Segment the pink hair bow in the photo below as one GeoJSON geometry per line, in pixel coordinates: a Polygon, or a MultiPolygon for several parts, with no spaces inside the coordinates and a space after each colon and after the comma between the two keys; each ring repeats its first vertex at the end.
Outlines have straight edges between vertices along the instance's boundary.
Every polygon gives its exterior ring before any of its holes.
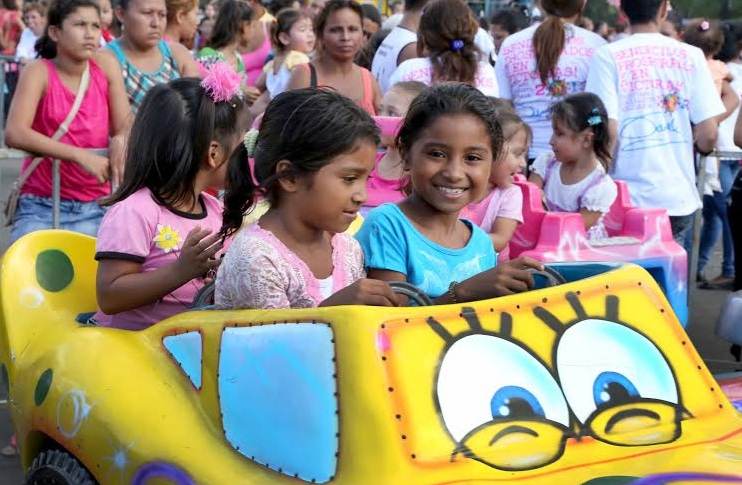
{"type": "Polygon", "coordinates": [[[710,28],[710,23],[706,20],[705,20],[700,23],[699,28],[702,31],[708,31],[710,28]]]}
{"type": "Polygon", "coordinates": [[[242,80],[241,76],[227,62],[219,61],[210,64],[206,66],[202,65],[200,69],[203,77],[201,84],[209,97],[216,103],[229,101],[235,97],[242,98],[243,93],[241,88],[242,80]]]}

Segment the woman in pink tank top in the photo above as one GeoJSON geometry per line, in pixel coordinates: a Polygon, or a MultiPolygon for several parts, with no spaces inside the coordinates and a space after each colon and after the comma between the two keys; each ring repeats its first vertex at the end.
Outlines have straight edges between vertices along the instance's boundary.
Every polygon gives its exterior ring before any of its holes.
{"type": "Polygon", "coordinates": [[[247,78],[247,84],[250,86],[255,86],[256,82],[260,76],[272,50],[269,31],[269,25],[265,22],[259,21],[254,24],[254,29],[259,29],[258,32],[262,32],[262,41],[258,44],[256,49],[248,52],[243,52],[242,56],[247,78]]]}
{"type": "MultiPolygon", "coordinates": [[[[27,66],[23,71],[10,109],[6,138],[9,145],[45,157],[29,175],[22,187],[19,205],[13,221],[11,241],[31,231],[52,227],[52,159],[61,159],[60,172],[61,191],[60,227],[95,235],[103,212],[97,201],[110,193],[111,165],[108,158],[94,154],[90,149],[107,149],[111,135],[121,144],[130,111],[121,77],[112,66],[91,60],[100,43],[100,20],[99,9],[95,0],[74,0],[63,3],[53,3],[49,13],[49,23],[59,29],[57,44],[45,33],[38,46],[41,59],[27,66]],[[78,111],[59,141],[51,139],[71,110],[86,70],[90,78],[78,111]]],[[[24,161],[22,173],[32,164],[32,156],[24,161]]]]}
{"type": "Polygon", "coordinates": [[[304,68],[295,69],[289,84],[289,89],[323,86],[331,87],[352,100],[372,116],[376,114],[381,100],[381,91],[376,81],[368,70],[355,64],[354,60],[363,43],[363,12],[359,4],[351,0],[330,0],[316,19],[315,29],[319,47],[315,60],[304,68]]]}

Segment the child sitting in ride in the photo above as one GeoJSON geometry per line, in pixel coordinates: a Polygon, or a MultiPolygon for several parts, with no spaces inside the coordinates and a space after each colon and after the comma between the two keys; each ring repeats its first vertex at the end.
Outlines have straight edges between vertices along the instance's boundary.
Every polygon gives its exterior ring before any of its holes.
{"type": "Polygon", "coordinates": [[[513,184],[514,175],[522,171],[526,166],[526,158],[532,135],[530,128],[519,116],[512,111],[498,111],[497,118],[504,135],[504,148],[493,164],[489,181],[490,187],[490,192],[482,201],[468,206],[463,213],[463,217],[470,220],[489,233],[495,249],[499,253],[499,258],[503,261],[503,252],[507,251],[508,244],[519,224],[523,222],[522,206],[523,202],[523,196],[520,188],[513,184]]]}
{"type": "Polygon", "coordinates": [[[207,187],[223,187],[228,157],[240,143],[245,126],[239,76],[225,64],[213,64],[202,81],[194,78],[184,78],[154,87],[146,96],[136,116],[129,143],[123,183],[107,203],[112,205],[104,217],[98,235],[95,258],[99,261],[97,279],[97,297],[101,311],[94,318],[103,325],[135,330],[145,328],[167,317],[186,310],[219,261],[216,257],[221,248],[221,202],[205,192],[207,187]]]}
{"type": "Polygon", "coordinates": [[[553,134],[550,142],[554,152],[539,156],[534,163],[529,181],[543,189],[547,210],[562,212],[579,212],[582,216],[589,239],[603,239],[608,237],[603,220],[617,196],[616,185],[607,173],[611,157],[610,153],[608,121],[605,107],[599,97],[591,93],[582,93],[569,96],[553,106],[553,134]]]}
{"type": "MultiPolygon", "coordinates": [[[[397,202],[404,198],[403,189],[404,181],[403,177],[404,172],[399,152],[394,142],[394,137],[381,131],[381,148],[385,151],[381,153],[375,168],[370,175],[367,186],[368,197],[361,210],[362,214],[375,207],[385,202],[397,202]]],[[[426,88],[425,84],[415,81],[408,81],[395,84],[386,93],[383,98],[381,108],[381,116],[393,118],[403,118],[406,114],[412,101],[426,88]]]]}
{"type": "Polygon", "coordinates": [[[398,204],[383,204],[369,213],[357,236],[364,250],[369,277],[390,281],[406,281],[416,286],[437,303],[454,303],[479,300],[526,290],[534,283],[528,269],[542,269],[541,264],[534,260],[522,258],[496,266],[496,253],[488,234],[469,221],[459,219],[460,213],[467,205],[482,199],[487,188],[493,161],[499,154],[502,147],[502,134],[492,103],[476,88],[463,84],[443,84],[426,90],[414,100],[397,137],[397,145],[410,178],[410,195],[398,204]]]}
{"type": "Polygon", "coordinates": [[[215,302],[218,308],[295,308],[349,304],[395,305],[398,300],[387,283],[365,279],[362,251],[358,243],[344,232],[354,220],[366,197],[366,182],[374,165],[379,132],[371,117],[348,98],[330,90],[307,88],[281,93],[268,105],[257,137],[253,129],[246,137],[238,157],[233,157],[229,166],[224,203],[222,235],[226,237],[236,234],[216,277],[215,302]],[[244,215],[254,208],[259,196],[264,196],[271,207],[256,222],[240,230],[244,215]],[[254,178],[247,169],[249,157],[254,159],[254,178]]]}

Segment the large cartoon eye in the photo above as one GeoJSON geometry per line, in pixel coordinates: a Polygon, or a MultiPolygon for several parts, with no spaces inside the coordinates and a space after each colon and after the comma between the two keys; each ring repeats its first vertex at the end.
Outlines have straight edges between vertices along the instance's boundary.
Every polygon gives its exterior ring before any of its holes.
{"type": "Polygon", "coordinates": [[[686,414],[680,403],[675,379],[669,364],[657,347],[647,338],[632,329],[614,322],[597,319],[587,319],[572,326],[566,330],[558,344],[556,355],[556,365],[564,394],[575,415],[585,426],[585,432],[600,440],[617,445],[639,446],[669,442],[677,438],[681,431],[680,422],[686,414]]]}
{"type": "Polygon", "coordinates": [[[437,396],[442,418],[455,441],[460,442],[472,431],[487,423],[507,421],[548,421],[568,427],[569,423],[568,407],[558,385],[547,369],[532,355],[514,343],[492,335],[477,334],[464,337],[452,344],[442,359],[437,380],[437,396]]]}

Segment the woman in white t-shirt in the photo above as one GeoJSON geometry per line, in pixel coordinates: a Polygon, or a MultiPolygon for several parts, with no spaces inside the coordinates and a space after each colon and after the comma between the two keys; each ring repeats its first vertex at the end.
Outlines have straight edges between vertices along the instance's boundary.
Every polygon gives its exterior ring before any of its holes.
{"type": "Polygon", "coordinates": [[[445,82],[457,81],[472,85],[488,96],[499,96],[499,91],[494,70],[490,64],[480,60],[481,54],[474,41],[478,31],[478,25],[469,7],[460,0],[435,0],[425,7],[420,23],[418,34],[418,52],[426,57],[407,60],[399,65],[390,78],[390,86],[404,81],[417,81],[429,85],[445,82]]]}
{"type": "Polygon", "coordinates": [[[607,42],[598,35],[574,25],[574,21],[578,19],[585,4],[585,0],[542,0],[541,4],[546,16],[543,22],[511,35],[503,41],[495,68],[501,98],[511,100],[517,113],[532,127],[534,137],[529,156],[532,159],[549,150],[549,140],[552,134],[551,121],[551,108],[554,103],[567,95],[584,91],[590,60],[595,50],[607,42]]]}

